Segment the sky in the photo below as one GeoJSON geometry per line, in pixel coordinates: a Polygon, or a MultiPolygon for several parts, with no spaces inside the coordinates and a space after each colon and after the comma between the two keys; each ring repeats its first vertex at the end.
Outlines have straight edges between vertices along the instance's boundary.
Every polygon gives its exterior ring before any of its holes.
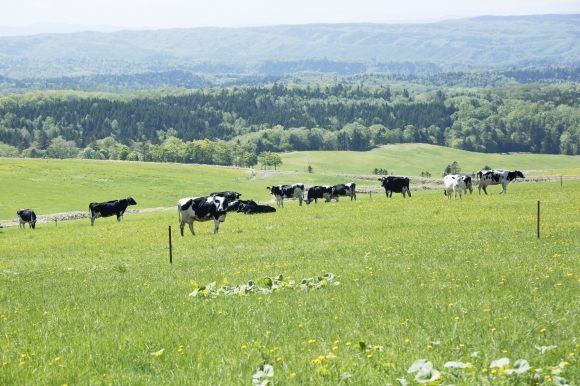
{"type": "Polygon", "coordinates": [[[414,0],[225,0],[39,0],[0,0],[0,27],[27,27],[37,23],[71,24],[89,26],[112,27],[116,29],[143,29],[188,28],[211,26],[220,27],[238,27],[289,24],[370,22],[382,23],[432,22],[441,20],[486,15],[522,15],[556,13],[561,14],[580,13],[580,0],[414,0]]]}

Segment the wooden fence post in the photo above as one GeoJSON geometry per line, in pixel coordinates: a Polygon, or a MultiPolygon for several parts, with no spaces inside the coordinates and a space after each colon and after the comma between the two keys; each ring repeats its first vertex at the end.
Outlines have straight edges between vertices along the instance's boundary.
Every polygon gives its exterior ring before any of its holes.
{"type": "Polygon", "coordinates": [[[172,248],[171,231],[171,226],[168,227],[169,246],[169,261],[171,265],[172,263],[172,248]]]}
{"type": "Polygon", "coordinates": [[[540,238],[540,200],[538,200],[537,203],[537,237],[540,238]]]}

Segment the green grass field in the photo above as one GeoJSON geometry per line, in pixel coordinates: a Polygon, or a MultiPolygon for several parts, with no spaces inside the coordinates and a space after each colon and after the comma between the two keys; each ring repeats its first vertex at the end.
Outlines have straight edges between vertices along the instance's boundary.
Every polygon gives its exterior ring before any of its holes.
{"type": "Polygon", "coordinates": [[[283,161],[280,170],[305,171],[311,165],[315,173],[372,174],[373,168],[382,168],[388,170],[389,174],[410,176],[420,176],[422,172],[429,172],[435,177],[456,160],[464,173],[476,172],[488,164],[492,169],[529,170],[555,170],[558,175],[565,169],[576,169],[576,174],[580,168],[580,157],[574,156],[526,154],[484,154],[425,144],[400,144],[382,146],[366,152],[348,152],[340,151],[318,152],[294,152],[281,154],[283,161]]]}
{"type": "MultiPolygon", "coordinates": [[[[261,364],[273,365],[273,383],[291,385],[321,384],[396,385],[400,379],[419,384],[407,370],[417,359],[428,359],[439,373],[441,385],[544,385],[557,384],[559,375],[577,385],[580,374],[577,358],[580,354],[580,180],[563,183],[510,184],[507,195],[498,195],[499,187],[491,187],[489,196],[474,195],[448,202],[439,190],[414,192],[411,198],[360,195],[358,200],[306,205],[290,202],[273,214],[249,216],[231,213],[214,236],[212,223],[195,223],[196,235],[179,236],[177,211],[127,214],[121,223],[112,218],[97,219],[93,228],[87,219],[37,225],[37,229],[0,228],[0,347],[0,384],[145,384],[149,385],[184,384],[248,385],[261,364]],[[328,272],[336,273],[339,284],[308,290],[289,289],[241,296],[187,296],[196,288],[193,282],[239,285],[254,279],[258,287],[265,287],[264,278],[282,274],[285,280],[316,277],[328,272]],[[510,368],[520,359],[527,359],[533,370],[511,375],[489,365],[500,358],[510,358],[510,368]],[[536,236],[537,200],[541,200],[541,239],[536,236]],[[173,264],[169,265],[168,226],[173,228],[173,264]],[[472,365],[464,370],[443,367],[450,360],[472,365]]],[[[268,199],[267,180],[246,180],[247,173],[233,169],[186,166],[65,161],[46,169],[36,160],[0,160],[2,181],[15,180],[10,163],[19,165],[21,173],[45,171],[47,180],[40,192],[62,211],[75,210],[90,197],[110,199],[108,189],[97,190],[98,185],[110,186],[113,197],[131,194],[141,207],[174,206],[177,199],[198,192],[236,188],[249,196],[268,199]],[[76,175],[87,185],[71,183],[64,188],[55,176],[72,180],[76,175]]],[[[22,202],[27,188],[4,188],[2,201],[22,202]]],[[[287,175],[275,178],[313,178],[317,175],[287,175]]]]}

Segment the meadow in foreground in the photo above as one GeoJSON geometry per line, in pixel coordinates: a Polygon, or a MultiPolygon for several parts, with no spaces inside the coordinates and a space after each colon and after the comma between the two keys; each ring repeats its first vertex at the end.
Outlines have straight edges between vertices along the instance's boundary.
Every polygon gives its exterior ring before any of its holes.
{"type": "Polygon", "coordinates": [[[418,383],[408,370],[417,359],[428,359],[441,376],[434,382],[448,385],[499,384],[552,384],[562,377],[576,384],[580,374],[577,358],[580,352],[580,219],[578,215],[580,182],[565,183],[511,184],[506,195],[498,195],[499,187],[490,187],[491,196],[469,195],[462,200],[447,201],[440,190],[413,192],[412,199],[359,196],[359,200],[303,205],[291,201],[272,215],[229,214],[216,236],[210,223],[195,223],[197,236],[178,237],[177,210],[128,215],[119,223],[113,219],[98,219],[92,228],[85,219],[37,226],[37,230],[0,229],[1,384],[188,384],[249,385],[260,364],[272,365],[273,375],[255,378],[288,385],[323,384],[355,384],[374,385],[418,383]],[[269,293],[252,292],[242,296],[189,296],[198,284],[235,285],[254,280],[257,287],[267,287],[263,279],[281,274],[285,280],[316,277],[331,271],[340,284],[309,290],[286,289],[269,293]],[[542,238],[536,238],[536,200],[542,204],[542,238]],[[533,369],[508,375],[518,359],[526,359],[533,369]],[[168,224],[173,226],[173,265],[168,264],[168,224]],[[500,358],[509,358],[510,364],[502,369],[489,366],[500,358]],[[443,366],[448,360],[473,366],[462,369],[443,366]]]}

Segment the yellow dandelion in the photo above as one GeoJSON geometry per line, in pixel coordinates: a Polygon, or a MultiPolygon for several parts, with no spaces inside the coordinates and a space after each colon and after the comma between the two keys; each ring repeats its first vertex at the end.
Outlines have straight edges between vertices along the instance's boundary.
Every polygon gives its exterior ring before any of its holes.
{"type": "Polygon", "coordinates": [[[488,369],[484,368],[480,371],[483,372],[487,372],[487,370],[488,369]]]}
{"type": "Polygon", "coordinates": [[[432,347],[433,346],[429,345],[428,344],[427,349],[432,349],[432,347]]]}
{"type": "Polygon", "coordinates": [[[290,374],[291,377],[295,377],[296,376],[296,372],[295,374],[294,372],[290,374]]]}
{"type": "Polygon", "coordinates": [[[307,342],[310,344],[314,343],[317,341],[315,339],[311,339],[307,342]]]}
{"type": "Polygon", "coordinates": [[[539,331],[542,333],[544,333],[546,330],[546,328],[543,328],[539,331]]]}
{"type": "Polygon", "coordinates": [[[459,321],[460,317],[459,316],[455,316],[454,320],[457,321],[459,321]]]}

